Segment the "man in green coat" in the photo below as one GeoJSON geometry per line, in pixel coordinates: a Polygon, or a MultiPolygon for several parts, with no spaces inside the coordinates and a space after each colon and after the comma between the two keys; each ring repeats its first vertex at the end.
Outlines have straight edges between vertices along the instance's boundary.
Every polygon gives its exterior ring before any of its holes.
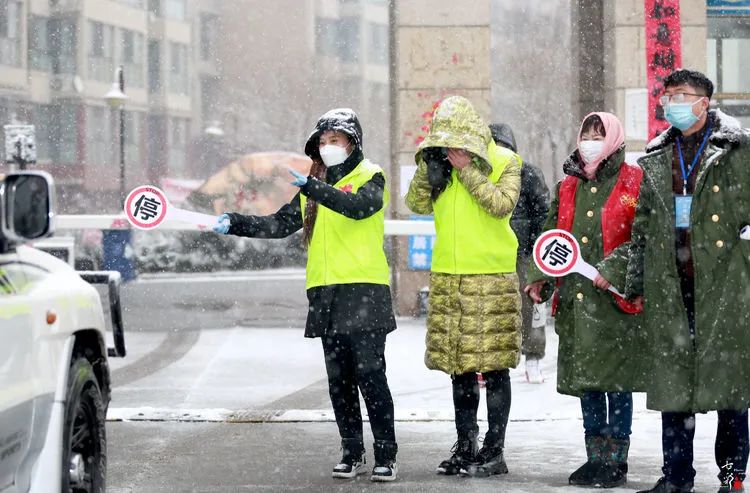
{"type": "Polygon", "coordinates": [[[750,222],[750,133],[734,119],[717,110],[708,110],[714,84],[700,72],[679,69],[664,80],[665,93],[661,101],[671,127],[647,146],[647,155],[639,160],[644,173],[638,208],[633,228],[625,295],[631,298],[645,296],[643,328],[647,341],[644,347],[651,351],[648,396],[648,408],[662,411],[663,476],[649,493],[692,492],[695,471],[692,466],[695,413],[718,410],[718,426],[715,450],[722,492],[741,492],[748,458],[748,408],[750,401],[750,241],[740,239],[740,230],[750,222]]]}

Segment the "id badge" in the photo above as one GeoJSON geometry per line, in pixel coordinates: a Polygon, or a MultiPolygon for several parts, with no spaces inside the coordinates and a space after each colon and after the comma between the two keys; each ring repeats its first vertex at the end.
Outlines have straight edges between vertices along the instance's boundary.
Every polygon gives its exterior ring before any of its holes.
{"type": "Polygon", "coordinates": [[[675,214],[676,228],[690,228],[690,216],[692,201],[692,195],[675,195],[675,214]]]}

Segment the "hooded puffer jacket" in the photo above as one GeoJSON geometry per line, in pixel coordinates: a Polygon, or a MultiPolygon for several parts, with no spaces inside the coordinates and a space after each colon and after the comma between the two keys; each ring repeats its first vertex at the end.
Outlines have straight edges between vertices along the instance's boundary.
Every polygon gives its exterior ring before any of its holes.
{"type": "MultiPolygon", "coordinates": [[[[515,367],[518,363],[520,350],[520,301],[517,276],[513,268],[504,271],[467,273],[459,269],[454,272],[433,272],[430,283],[430,299],[425,361],[427,367],[451,374],[492,371],[515,367]]],[[[407,205],[417,214],[431,214],[436,203],[432,199],[424,150],[431,147],[460,148],[472,153],[472,164],[459,171],[453,170],[451,182],[442,194],[450,193],[450,187],[464,187],[461,196],[466,202],[456,199],[457,208],[472,217],[453,219],[456,224],[479,224],[495,217],[498,227],[507,227],[507,245],[492,245],[493,249],[509,251],[513,265],[518,244],[507,222],[519,197],[521,169],[520,158],[513,152],[495,145],[487,125],[464,97],[449,97],[436,110],[429,133],[416,154],[418,168],[406,198],[407,205]]],[[[463,228],[439,228],[437,242],[456,242],[453,250],[459,266],[469,264],[461,255],[471,256],[471,247],[486,237],[486,231],[479,230],[471,232],[463,228]],[[442,236],[446,231],[467,234],[463,248],[453,235],[442,236]]]]}

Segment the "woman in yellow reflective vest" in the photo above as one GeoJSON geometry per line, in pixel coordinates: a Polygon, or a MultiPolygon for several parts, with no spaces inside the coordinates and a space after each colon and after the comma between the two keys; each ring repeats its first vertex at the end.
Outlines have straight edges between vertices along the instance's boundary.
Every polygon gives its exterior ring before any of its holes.
{"type": "Polygon", "coordinates": [[[443,100],[435,111],[429,134],[420,145],[415,157],[418,167],[406,198],[408,208],[419,214],[434,214],[437,238],[433,254],[425,361],[428,368],[443,371],[451,376],[458,439],[451,457],[438,465],[437,473],[452,475],[458,474],[482,477],[508,472],[503,453],[505,436],[511,400],[509,369],[518,365],[520,349],[520,299],[516,265],[518,242],[508,222],[519,196],[521,175],[521,160],[516,154],[495,144],[488,127],[465,98],[454,96],[443,100]],[[476,373],[482,373],[486,382],[489,427],[481,450],[477,450],[479,389],[476,373]]]}
{"type": "Polygon", "coordinates": [[[375,462],[371,477],[372,481],[394,481],[397,474],[393,403],[386,376],[385,347],[386,335],[396,328],[389,285],[390,272],[383,248],[385,208],[390,198],[383,169],[364,158],[362,143],[363,133],[356,114],[351,109],[334,109],[323,115],[306,143],[305,152],[313,161],[309,177],[290,170],[300,191],[291,201],[274,214],[267,216],[248,216],[232,213],[221,215],[213,230],[218,233],[264,238],[284,238],[302,229],[304,243],[308,250],[306,285],[309,304],[305,337],[322,337],[331,400],[342,441],[343,457],[333,470],[333,478],[353,478],[364,472],[365,456],[362,419],[359,402],[359,391],[364,396],[373,435],[375,462]]]}

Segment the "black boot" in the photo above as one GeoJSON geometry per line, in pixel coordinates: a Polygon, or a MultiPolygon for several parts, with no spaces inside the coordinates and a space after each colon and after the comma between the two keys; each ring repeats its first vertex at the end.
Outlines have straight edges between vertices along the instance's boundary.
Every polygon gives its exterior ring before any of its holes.
{"type": "Polygon", "coordinates": [[[365,472],[364,467],[366,462],[364,445],[362,438],[356,438],[352,439],[342,439],[342,460],[333,468],[332,477],[334,478],[351,479],[365,472]]]}
{"type": "Polygon", "coordinates": [[[478,450],[477,433],[470,433],[469,435],[463,436],[459,436],[458,440],[451,449],[452,456],[448,459],[441,462],[437,469],[437,474],[450,475],[457,475],[462,468],[475,461],[478,450]]]}
{"type": "Polygon", "coordinates": [[[599,435],[590,435],[585,437],[585,443],[587,455],[587,462],[580,467],[569,476],[569,484],[579,486],[593,486],[599,476],[604,464],[604,456],[605,438],[599,435]]]}
{"type": "Polygon", "coordinates": [[[487,477],[498,474],[508,474],[508,469],[504,459],[503,448],[504,445],[502,440],[492,437],[489,432],[485,437],[483,445],[476,457],[475,463],[467,465],[460,470],[461,474],[473,477],[487,477]]]}
{"type": "Polygon", "coordinates": [[[375,440],[374,445],[375,466],[370,479],[375,482],[386,482],[395,481],[398,469],[396,462],[396,456],[398,448],[395,441],[375,440]]]}
{"type": "Polygon", "coordinates": [[[628,439],[617,439],[609,438],[605,440],[604,455],[604,462],[595,481],[594,486],[602,488],[612,488],[620,486],[627,482],[627,477],[628,467],[627,462],[630,440],[628,439]]]}
{"type": "Polygon", "coordinates": [[[667,480],[666,477],[661,477],[658,481],[654,487],[648,490],[643,490],[636,493],[693,493],[694,491],[693,484],[691,483],[680,486],[674,484],[667,480]]]}

